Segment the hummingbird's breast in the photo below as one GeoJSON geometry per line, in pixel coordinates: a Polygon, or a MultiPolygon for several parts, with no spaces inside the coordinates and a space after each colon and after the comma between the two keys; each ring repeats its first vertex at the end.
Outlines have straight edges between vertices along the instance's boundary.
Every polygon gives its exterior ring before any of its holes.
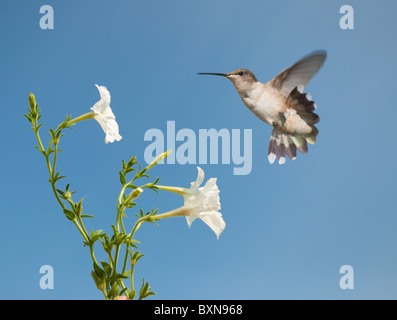
{"type": "Polygon", "coordinates": [[[255,86],[249,91],[244,95],[240,95],[243,102],[256,116],[265,122],[271,125],[274,123],[281,124],[281,120],[278,112],[284,112],[286,107],[286,99],[279,91],[268,85],[257,82],[255,86]]]}

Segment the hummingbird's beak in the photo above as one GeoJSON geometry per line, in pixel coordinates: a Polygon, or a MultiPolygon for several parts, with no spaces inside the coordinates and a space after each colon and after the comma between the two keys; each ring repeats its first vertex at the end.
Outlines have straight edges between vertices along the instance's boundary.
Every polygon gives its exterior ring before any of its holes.
{"type": "Polygon", "coordinates": [[[221,73],[197,73],[200,75],[213,75],[227,77],[228,75],[229,74],[221,73]]]}

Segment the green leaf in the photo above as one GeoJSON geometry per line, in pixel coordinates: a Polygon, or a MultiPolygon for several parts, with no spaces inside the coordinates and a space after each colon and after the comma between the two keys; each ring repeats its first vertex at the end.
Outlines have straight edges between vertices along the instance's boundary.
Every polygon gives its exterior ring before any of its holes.
{"type": "Polygon", "coordinates": [[[82,217],[80,218],[95,218],[95,217],[91,215],[84,214],[80,216],[82,217]]]}
{"type": "Polygon", "coordinates": [[[93,228],[91,232],[91,237],[97,236],[101,234],[103,230],[98,230],[94,232],[93,228]]]}
{"type": "Polygon", "coordinates": [[[132,300],[134,300],[135,294],[136,296],[136,292],[137,291],[133,290],[129,293],[129,298],[132,300]]]}
{"type": "Polygon", "coordinates": [[[40,151],[44,156],[46,156],[46,152],[40,149],[38,146],[34,145],[34,147],[40,151]]]}
{"type": "Polygon", "coordinates": [[[120,287],[118,283],[116,281],[112,286],[110,292],[108,293],[108,297],[113,298],[119,295],[120,289],[120,287]]]}
{"type": "Polygon", "coordinates": [[[122,183],[123,187],[126,183],[126,181],[124,173],[120,171],[119,173],[121,185],[122,183]]]}
{"type": "Polygon", "coordinates": [[[143,299],[151,295],[155,295],[156,294],[155,292],[151,292],[150,289],[151,289],[148,282],[145,283],[145,280],[143,279],[142,287],[139,294],[139,300],[143,299]]]}
{"type": "Polygon", "coordinates": [[[101,264],[103,268],[106,273],[106,274],[110,275],[112,271],[112,269],[110,265],[106,262],[104,261],[100,261],[101,264]]]}
{"type": "Polygon", "coordinates": [[[105,271],[100,268],[97,263],[94,262],[93,265],[94,271],[97,276],[101,279],[105,278],[104,277],[105,271]]]}
{"type": "Polygon", "coordinates": [[[29,112],[29,114],[28,115],[24,114],[23,115],[27,118],[30,123],[32,123],[31,117],[29,112]]]}
{"type": "Polygon", "coordinates": [[[101,234],[101,238],[103,238],[104,242],[101,241],[101,243],[105,251],[106,252],[110,254],[114,247],[114,242],[112,239],[110,242],[109,237],[107,234],[103,234],[102,236],[101,234]]]}
{"type": "Polygon", "coordinates": [[[66,218],[72,221],[76,218],[76,217],[74,212],[67,209],[63,209],[64,215],[65,213],[66,218]]]}
{"type": "Polygon", "coordinates": [[[41,124],[36,127],[36,131],[37,131],[45,124],[43,123],[41,124]]]}
{"type": "Polygon", "coordinates": [[[84,199],[81,199],[79,202],[74,204],[74,211],[79,217],[80,215],[81,214],[83,209],[82,207],[82,203],[84,199]]]}
{"type": "Polygon", "coordinates": [[[50,132],[49,133],[52,137],[53,139],[57,138],[55,136],[55,133],[52,128],[50,128],[50,132]]]}
{"type": "Polygon", "coordinates": [[[134,265],[139,261],[139,259],[143,257],[144,255],[139,251],[138,251],[133,254],[132,255],[132,251],[130,251],[131,257],[131,264],[134,265]]]}
{"type": "Polygon", "coordinates": [[[129,275],[130,271],[126,271],[128,272],[124,272],[123,274],[118,274],[114,275],[114,279],[116,280],[117,279],[129,279],[129,275]]]}
{"type": "Polygon", "coordinates": [[[124,271],[126,272],[122,273],[122,276],[126,278],[127,279],[128,279],[130,274],[131,274],[131,270],[127,270],[129,271],[124,271]]]}
{"type": "MultiPolygon", "coordinates": [[[[53,180],[54,183],[61,179],[65,178],[65,176],[59,176],[59,172],[56,172],[55,176],[54,177],[54,182],[53,180]]],[[[50,181],[51,183],[51,178],[50,181]]]]}
{"type": "Polygon", "coordinates": [[[123,289],[119,292],[119,296],[122,296],[128,289],[129,288],[125,288],[123,289]]]}
{"type": "Polygon", "coordinates": [[[133,208],[137,205],[136,204],[135,202],[131,202],[127,204],[124,206],[127,208],[133,208]]]}
{"type": "Polygon", "coordinates": [[[143,277],[143,282],[141,290],[142,292],[146,292],[149,286],[149,284],[147,281],[146,284],[143,277]]]}
{"type": "Polygon", "coordinates": [[[94,281],[97,288],[102,291],[105,287],[105,283],[104,279],[102,279],[96,275],[94,271],[90,271],[92,272],[90,273],[94,281]]]}

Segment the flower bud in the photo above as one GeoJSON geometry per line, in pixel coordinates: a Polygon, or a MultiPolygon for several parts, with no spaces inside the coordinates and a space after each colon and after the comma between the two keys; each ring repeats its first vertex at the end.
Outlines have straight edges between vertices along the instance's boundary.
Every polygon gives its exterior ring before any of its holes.
{"type": "Polygon", "coordinates": [[[131,202],[133,200],[139,196],[143,191],[143,189],[139,187],[137,188],[130,193],[125,201],[127,203],[131,202]]]}
{"type": "Polygon", "coordinates": [[[29,104],[31,108],[31,109],[35,109],[36,107],[36,102],[35,97],[32,92],[31,94],[30,92],[29,99],[29,104]]]}
{"type": "Polygon", "coordinates": [[[65,199],[66,200],[71,199],[71,194],[72,196],[71,191],[70,193],[68,189],[63,195],[63,196],[65,199]]]}
{"type": "Polygon", "coordinates": [[[146,171],[148,170],[159,163],[160,162],[164,160],[172,151],[173,150],[169,150],[161,154],[157,157],[152,162],[146,169],[146,171]]]}
{"type": "Polygon", "coordinates": [[[98,290],[104,291],[103,290],[105,289],[106,285],[105,277],[102,279],[96,275],[94,271],[91,271],[91,275],[93,279],[98,290]]]}

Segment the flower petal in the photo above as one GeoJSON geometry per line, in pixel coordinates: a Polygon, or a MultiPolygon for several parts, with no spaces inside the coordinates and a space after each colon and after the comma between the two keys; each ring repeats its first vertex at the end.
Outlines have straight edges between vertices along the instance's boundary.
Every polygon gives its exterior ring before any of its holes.
{"type": "Polygon", "coordinates": [[[191,187],[187,189],[183,188],[169,187],[157,186],[161,189],[176,192],[182,195],[184,199],[184,206],[168,213],[158,215],[159,218],[185,215],[189,228],[193,221],[198,218],[205,222],[214,232],[218,238],[225,228],[226,224],[222,217],[222,215],[219,211],[221,207],[218,187],[216,183],[218,179],[214,178],[209,179],[203,187],[199,187],[204,179],[204,171],[199,167],[197,167],[198,171],[198,175],[196,181],[191,183],[191,187]]]}
{"type": "Polygon", "coordinates": [[[188,226],[190,229],[192,222],[196,219],[198,218],[195,216],[186,216],[187,224],[188,222],[188,226]]]}
{"type": "Polygon", "coordinates": [[[200,193],[205,194],[205,204],[207,208],[214,210],[218,210],[221,208],[220,201],[219,192],[220,192],[217,185],[216,184],[217,180],[216,178],[212,178],[207,181],[207,182],[204,187],[200,188],[199,189],[200,193]]]}
{"type": "Polygon", "coordinates": [[[98,121],[106,135],[105,140],[106,145],[109,142],[120,141],[122,138],[119,133],[119,127],[115,119],[115,117],[110,107],[108,107],[105,112],[101,113],[97,113],[94,115],[94,119],[98,121]]]}
{"type": "Polygon", "coordinates": [[[202,212],[198,215],[198,219],[199,218],[203,221],[213,230],[217,237],[218,240],[221,233],[222,233],[225,228],[226,225],[224,219],[223,221],[222,215],[220,212],[213,210],[212,211],[202,212]]]}
{"type": "Polygon", "coordinates": [[[105,86],[98,86],[96,83],[95,85],[98,89],[101,99],[90,109],[92,110],[100,113],[105,112],[105,111],[110,105],[111,97],[109,92],[105,86]]]}
{"type": "Polygon", "coordinates": [[[197,167],[198,171],[198,175],[196,181],[191,183],[191,188],[189,189],[198,189],[199,185],[200,186],[204,179],[204,171],[199,167],[197,167]]]}

